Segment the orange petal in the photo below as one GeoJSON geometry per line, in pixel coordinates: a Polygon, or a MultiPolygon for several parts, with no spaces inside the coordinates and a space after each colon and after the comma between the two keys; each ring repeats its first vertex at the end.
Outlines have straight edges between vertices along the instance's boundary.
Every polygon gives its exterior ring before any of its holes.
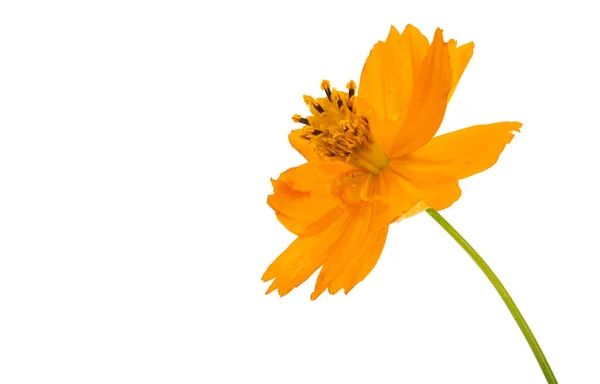
{"type": "Polygon", "coordinates": [[[393,139],[402,125],[406,115],[413,91],[414,73],[420,66],[428,45],[427,39],[414,27],[409,25],[401,35],[393,25],[385,42],[380,42],[375,45],[367,59],[361,75],[357,102],[360,113],[369,116],[371,123],[371,128],[377,142],[382,146],[385,151],[389,151],[393,139]]]}
{"type": "Polygon", "coordinates": [[[362,71],[359,83],[357,99],[358,106],[361,113],[367,115],[373,113],[382,119],[385,117],[384,102],[384,87],[381,80],[383,69],[383,63],[385,55],[386,47],[384,42],[379,41],[372,49],[366,61],[362,71]]]}
{"type": "Polygon", "coordinates": [[[340,238],[330,250],[330,255],[325,262],[319,274],[311,299],[314,300],[327,289],[333,295],[343,288],[347,293],[358,283],[364,279],[376,264],[383,248],[387,234],[387,227],[377,232],[369,232],[371,208],[365,205],[359,214],[352,216],[349,220],[347,229],[340,238]]]}
{"type": "Polygon", "coordinates": [[[346,231],[349,221],[346,215],[333,222],[324,230],[312,236],[300,236],[269,266],[262,277],[263,282],[275,279],[267,290],[267,294],[275,290],[282,296],[285,295],[308,279],[319,267],[323,265],[331,253],[331,249],[339,242],[339,240],[346,231]]]}
{"type": "Polygon", "coordinates": [[[459,47],[456,46],[456,41],[451,39],[448,43],[448,48],[450,59],[452,71],[452,83],[450,93],[447,100],[450,100],[457,86],[459,81],[471,58],[473,54],[474,44],[472,41],[459,47]]]}
{"type": "Polygon", "coordinates": [[[298,235],[305,234],[309,231],[313,232],[323,226],[322,220],[329,221],[335,219],[340,213],[331,192],[331,185],[341,172],[347,171],[347,165],[339,162],[325,162],[321,160],[308,162],[298,167],[292,168],[281,174],[278,180],[272,180],[274,193],[267,198],[267,203],[276,213],[279,220],[288,230],[298,235]]]}
{"type": "Polygon", "coordinates": [[[393,159],[384,171],[378,177],[376,200],[373,209],[372,221],[369,230],[370,232],[377,231],[392,223],[418,214],[428,207],[438,210],[447,208],[460,197],[461,193],[456,180],[429,183],[413,180],[404,175],[403,163],[393,159]]]}
{"type": "Polygon", "coordinates": [[[404,173],[404,169],[399,161],[395,161],[390,163],[389,167],[397,174],[402,174],[402,179],[404,179],[406,184],[410,185],[412,189],[411,194],[414,199],[408,200],[411,204],[417,198],[417,202],[411,205],[409,209],[404,211],[398,220],[414,215],[429,207],[438,210],[445,209],[458,200],[461,195],[461,191],[457,180],[428,182],[421,182],[408,178],[404,173]]]}
{"type": "Polygon", "coordinates": [[[344,289],[345,294],[348,294],[357,284],[365,279],[375,266],[379,259],[383,249],[386,240],[389,226],[376,233],[366,236],[365,241],[360,250],[357,249],[353,254],[348,257],[346,264],[339,276],[334,279],[329,288],[330,293],[336,293],[340,288],[344,289]]]}
{"type": "Polygon", "coordinates": [[[412,62],[413,74],[413,82],[416,82],[419,69],[421,68],[421,65],[424,60],[428,50],[429,46],[428,40],[417,28],[410,24],[408,24],[402,34],[404,36],[409,40],[412,62]]]}
{"type": "Polygon", "coordinates": [[[427,145],[407,156],[394,162],[401,174],[408,178],[417,182],[428,183],[442,183],[462,179],[485,170],[495,164],[506,145],[511,142],[515,131],[519,131],[522,124],[517,122],[500,122],[492,124],[474,126],[435,137],[427,145]]]}
{"type": "Polygon", "coordinates": [[[393,166],[395,160],[392,160],[388,166],[380,173],[376,179],[376,190],[374,199],[372,220],[369,231],[376,232],[382,229],[398,219],[412,209],[423,197],[420,191],[416,188],[414,184],[397,172],[393,166]]]}
{"type": "Polygon", "coordinates": [[[288,135],[288,139],[291,145],[308,161],[318,159],[318,157],[314,153],[313,148],[309,144],[308,140],[301,137],[301,129],[295,129],[288,135]]]}
{"type": "Polygon", "coordinates": [[[407,212],[398,218],[395,222],[398,222],[416,215],[427,209],[428,207],[424,201],[419,201],[418,203],[407,212]]]}
{"type": "Polygon", "coordinates": [[[428,142],[436,133],[443,119],[452,82],[452,73],[447,43],[443,41],[442,31],[437,29],[432,43],[427,52],[426,56],[419,69],[417,78],[414,84],[413,92],[404,123],[396,136],[391,151],[387,154],[393,157],[398,157],[416,150],[428,142]]]}
{"type": "Polygon", "coordinates": [[[437,210],[442,210],[447,208],[459,199],[462,193],[457,181],[451,181],[451,182],[432,184],[423,184],[415,183],[415,185],[421,192],[423,196],[423,204],[430,208],[437,210]]]}
{"type": "Polygon", "coordinates": [[[336,203],[331,200],[330,194],[319,193],[301,192],[296,191],[287,184],[273,179],[274,194],[268,196],[267,201],[270,207],[274,210],[279,221],[291,232],[297,235],[302,235],[307,236],[318,231],[341,215],[341,210],[337,208],[336,203]]]}

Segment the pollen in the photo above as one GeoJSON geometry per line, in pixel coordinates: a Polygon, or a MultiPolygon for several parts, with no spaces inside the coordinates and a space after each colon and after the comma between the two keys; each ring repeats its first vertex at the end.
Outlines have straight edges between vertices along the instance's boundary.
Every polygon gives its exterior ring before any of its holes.
{"type": "Polygon", "coordinates": [[[304,95],[304,101],[312,114],[306,118],[296,114],[292,118],[294,122],[304,124],[302,131],[302,137],[309,141],[318,157],[324,160],[339,161],[345,162],[357,168],[365,170],[377,175],[390,162],[383,150],[375,141],[369,126],[368,118],[356,113],[354,105],[355,101],[356,85],[354,81],[350,81],[346,87],[348,92],[343,92],[331,87],[329,80],[323,80],[320,87],[325,93],[325,97],[320,98],[304,95]]]}

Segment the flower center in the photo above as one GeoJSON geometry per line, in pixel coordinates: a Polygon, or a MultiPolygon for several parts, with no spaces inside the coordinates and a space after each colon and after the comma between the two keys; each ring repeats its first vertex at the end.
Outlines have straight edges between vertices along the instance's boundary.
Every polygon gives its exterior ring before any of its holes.
{"type": "Polygon", "coordinates": [[[316,154],[322,159],[326,160],[343,161],[357,168],[366,170],[376,175],[389,164],[389,160],[384,151],[375,141],[371,132],[367,117],[357,114],[354,106],[356,85],[354,81],[350,81],[346,86],[349,92],[341,92],[335,89],[330,89],[330,81],[322,80],[321,89],[325,91],[326,98],[314,98],[310,96],[304,95],[304,100],[313,115],[305,118],[295,114],[292,118],[295,122],[306,124],[302,130],[302,137],[310,142],[316,154]]]}

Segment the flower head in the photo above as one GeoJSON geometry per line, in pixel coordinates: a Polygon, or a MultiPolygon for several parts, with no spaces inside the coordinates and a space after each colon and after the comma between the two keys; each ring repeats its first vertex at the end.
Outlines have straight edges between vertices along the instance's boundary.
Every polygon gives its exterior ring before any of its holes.
{"type": "Polygon", "coordinates": [[[272,180],[274,192],[267,200],[280,222],[298,237],[268,268],[263,276],[264,281],[274,280],[266,293],[276,290],[283,296],[309,278],[317,269],[321,268],[311,299],[315,299],[327,289],[333,295],[343,288],[346,294],[370,273],[380,257],[390,224],[423,211],[427,207],[439,210],[449,207],[461,196],[458,181],[491,167],[522,124],[515,122],[503,122],[474,126],[434,137],[443,119],[447,105],[473,53],[473,42],[458,47],[455,40],[444,41],[441,29],[437,29],[431,43],[414,27],[409,24],[401,34],[392,26],[385,42],[377,42],[363,67],[358,90],[353,80],[348,83],[345,91],[334,89],[326,79],[320,84],[325,96],[318,98],[303,96],[311,115],[295,115],[292,120],[304,126],[291,132],[289,138],[291,145],[305,157],[306,163],[283,172],[277,180],[272,180]]]}

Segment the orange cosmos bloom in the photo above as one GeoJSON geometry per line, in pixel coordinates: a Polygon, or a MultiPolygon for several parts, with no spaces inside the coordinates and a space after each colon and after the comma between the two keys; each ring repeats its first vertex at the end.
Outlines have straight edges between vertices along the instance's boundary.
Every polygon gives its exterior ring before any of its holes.
{"type": "Polygon", "coordinates": [[[280,222],[298,237],[268,268],[262,278],[265,282],[274,279],[267,292],[275,290],[282,296],[301,284],[322,266],[311,299],[315,299],[327,289],[332,295],[342,289],[347,293],[368,275],[379,259],[391,223],[420,212],[428,207],[439,210],[449,207],[461,196],[458,180],[485,170],[494,164],[502,151],[522,124],[515,122],[501,122],[471,127],[434,137],[443,119],[447,104],[473,53],[474,43],[458,46],[455,40],[444,41],[441,29],[437,29],[431,45],[416,27],[408,25],[402,35],[392,26],[386,41],[376,43],[363,67],[358,94],[354,81],[349,81],[346,93],[332,88],[327,80],[321,83],[325,98],[303,97],[312,115],[305,117],[295,115],[292,120],[305,126],[289,134],[290,144],[306,158],[306,163],[283,172],[277,180],[272,180],[274,192],[267,200],[280,222]]]}

